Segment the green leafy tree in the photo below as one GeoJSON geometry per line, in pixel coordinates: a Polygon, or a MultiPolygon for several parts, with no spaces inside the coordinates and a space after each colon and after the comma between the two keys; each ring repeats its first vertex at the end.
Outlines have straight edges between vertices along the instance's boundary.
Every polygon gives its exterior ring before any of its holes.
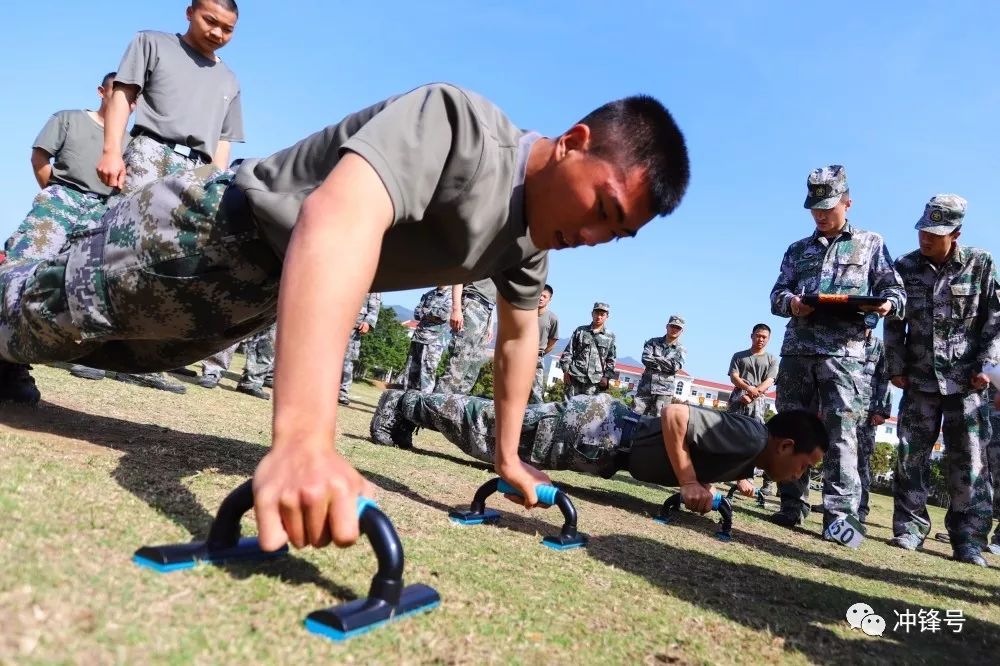
{"type": "Polygon", "coordinates": [[[556,379],[544,390],[544,400],[547,402],[559,402],[565,399],[565,385],[561,379],[556,379]]]}
{"type": "Polygon", "coordinates": [[[369,334],[361,337],[359,360],[355,364],[355,374],[363,377],[371,370],[376,368],[398,372],[402,370],[405,364],[410,342],[405,327],[399,322],[395,313],[391,308],[383,306],[380,310],[376,325],[369,334]]]}
{"type": "Polygon", "coordinates": [[[494,397],[494,365],[492,360],[486,363],[481,369],[476,381],[470,392],[471,395],[491,399],[494,397]]]}
{"type": "Polygon", "coordinates": [[[609,386],[607,392],[613,397],[626,403],[630,408],[634,406],[634,397],[628,394],[627,389],[623,387],[609,386]]]}
{"type": "Polygon", "coordinates": [[[896,461],[896,448],[893,444],[886,442],[877,442],[870,462],[872,476],[881,475],[895,469],[896,461]]]}

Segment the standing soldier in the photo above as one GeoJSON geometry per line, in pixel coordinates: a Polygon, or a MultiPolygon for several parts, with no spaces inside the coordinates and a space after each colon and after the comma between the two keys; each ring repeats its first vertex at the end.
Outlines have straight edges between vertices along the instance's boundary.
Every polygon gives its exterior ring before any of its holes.
{"type": "Polygon", "coordinates": [[[427,393],[435,391],[436,371],[445,347],[445,340],[448,330],[448,319],[451,308],[452,287],[448,286],[439,286],[424,293],[414,313],[414,318],[419,322],[412,338],[401,384],[404,390],[417,390],[427,393]]]}
{"type": "MultiPolygon", "coordinates": [[[[34,142],[31,155],[32,170],[41,190],[34,200],[28,215],[5,244],[5,262],[11,263],[56,257],[66,242],[67,236],[74,227],[83,228],[100,219],[107,208],[107,200],[112,190],[97,178],[94,167],[102,152],[105,115],[115,77],[113,72],[105,75],[97,91],[101,100],[98,110],[64,110],[51,115],[34,142]]],[[[26,365],[8,366],[5,386],[10,388],[0,393],[0,400],[35,404],[41,397],[26,365]]]]}
{"type": "MultiPolygon", "coordinates": [[[[814,170],[807,178],[808,193],[804,205],[810,212],[816,227],[811,235],[788,246],[770,297],[772,314],[791,318],[785,332],[777,381],[777,412],[795,409],[818,411],[830,435],[830,447],[823,459],[823,531],[842,516],[857,516],[862,493],[858,471],[857,427],[862,407],[856,390],[862,374],[866,325],[862,313],[837,314],[818,311],[802,302],[802,294],[876,295],[887,300],[880,306],[866,306],[862,309],[898,319],[902,316],[906,296],[881,235],[852,226],[846,218],[851,202],[845,169],[838,164],[814,170]]],[[[808,471],[798,482],[780,483],[781,509],[771,517],[772,522],[789,528],[801,522],[808,512],[808,471]]]]}
{"type": "Polygon", "coordinates": [[[342,405],[350,405],[349,391],[353,381],[353,374],[354,362],[358,360],[360,352],[361,337],[367,335],[376,324],[380,310],[382,297],[380,292],[368,293],[361,307],[355,327],[351,333],[345,355],[338,401],[342,405]]]}
{"type": "MultiPolygon", "coordinates": [[[[860,522],[866,523],[869,510],[869,494],[871,482],[871,459],[875,449],[876,428],[884,423],[891,415],[892,402],[891,395],[888,389],[889,383],[883,340],[873,334],[872,327],[866,331],[865,358],[862,381],[859,387],[859,392],[863,410],[858,425],[857,433],[858,441],[858,468],[862,491],[858,515],[860,522]]],[[[871,316],[869,323],[877,326],[877,318],[871,316]]]]}
{"type": "Polygon", "coordinates": [[[207,358],[202,361],[202,376],[195,382],[199,386],[209,389],[217,388],[224,371],[227,371],[240,344],[244,344],[245,364],[241,378],[237,385],[236,391],[267,400],[270,396],[263,390],[263,386],[272,386],[273,369],[275,356],[276,325],[272,325],[237,343],[207,358]]]}
{"type": "MultiPolygon", "coordinates": [[[[103,182],[127,195],[157,179],[212,163],[224,169],[229,162],[231,142],[242,142],[244,137],[239,83],[235,75],[216,54],[232,37],[238,17],[238,8],[234,0],[193,0],[186,12],[189,27],[184,35],[152,31],[139,31],[126,49],[118,71],[104,129],[103,155],[97,165],[97,172],[103,182]],[[124,158],[120,149],[131,108],[136,108],[136,117],[124,158]]],[[[185,391],[184,385],[168,379],[164,373],[118,374],[117,378],[128,383],[180,393],[185,391]]],[[[100,371],[74,366],[73,371],[101,375],[100,371]]]]}
{"type": "MultiPolygon", "coordinates": [[[[751,348],[735,353],[731,358],[728,374],[735,387],[727,400],[727,411],[750,416],[762,423],[765,423],[766,405],[765,395],[773,384],[778,372],[778,359],[772,354],[765,351],[771,335],[771,328],[762,322],[753,327],[751,335],[751,348]]],[[[761,493],[768,495],[773,493],[771,479],[764,473],[761,493]]]]}
{"type": "Polygon", "coordinates": [[[993,494],[993,518],[998,521],[990,542],[987,547],[992,554],[1000,555],[1000,401],[996,387],[991,383],[988,389],[989,400],[991,408],[991,438],[987,450],[987,458],[993,494]]]}
{"type": "Polygon", "coordinates": [[[544,391],[545,387],[544,374],[544,357],[551,353],[558,340],[558,316],[548,308],[554,291],[550,285],[546,284],[539,299],[538,317],[539,333],[538,363],[529,403],[544,403],[544,391]]]}
{"type": "Polygon", "coordinates": [[[645,342],[642,358],[645,369],[638,384],[635,397],[635,411],[641,415],[652,416],[659,415],[663,407],[670,403],[675,391],[675,375],[682,369],[686,356],[686,349],[679,342],[685,322],[680,315],[671,315],[666,326],[666,334],[661,337],[651,338],[645,342]]]}
{"type": "Polygon", "coordinates": [[[905,319],[886,326],[886,351],[892,384],[904,390],[899,413],[899,452],[894,481],[893,545],[909,550],[920,548],[931,526],[926,504],[929,491],[930,456],[939,433],[943,433],[945,474],[950,500],[945,522],[956,561],[987,566],[981,552],[986,543],[992,518],[992,497],[987,461],[987,448],[990,438],[990,410],[985,389],[989,381],[982,366],[1000,361],[1000,299],[997,292],[997,276],[991,255],[986,250],[958,245],[967,202],[955,194],[932,196],[917,224],[920,248],[899,258],[895,265],[906,286],[907,306],[905,319]]]}
{"type": "Polygon", "coordinates": [[[436,392],[447,394],[456,393],[467,394],[471,391],[488,356],[488,344],[492,338],[493,316],[496,305],[497,291],[492,279],[488,278],[464,285],[455,285],[452,289],[452,304],[449,322],[452,333],[451,352],[445,372],[437,383],[436,392]]]}
{"type": "Polygon", "coordinates": [[[604,328],[609,315],[609,307],[607,303],[596,302],[592,309],[592,324],[581,326],[575,329],[560,359],[560,367],[564,370],[565,398],[577,395],[592,395],[607,389],[609,381],[615,377],[616,348],[615,335],[604,328]]]}

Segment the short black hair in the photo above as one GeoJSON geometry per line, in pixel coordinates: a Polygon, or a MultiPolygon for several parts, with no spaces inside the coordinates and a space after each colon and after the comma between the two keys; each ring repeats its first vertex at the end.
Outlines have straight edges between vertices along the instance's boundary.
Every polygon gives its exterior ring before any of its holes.
{"type": "Polygon", "coordinates": [[[587,125],[591,131],[589,152],[594,156],[608,161],[622,169],[628,170],[638,167],[645,171],[654,215],[667,216],[680,204],[689,182],[689,159],[683,135],[668,110],[655,98],[645,95],[636,95],[605,104],[581,119],[578,123],[587,125]]]}
{"type": "Polygon", "coordinates": [[[108,85],[110,80],[116,79],[117,71],[111,71],[104,75],[102,79],[101,86],[106,88],[108,85]]]}
{"type": "Polygon", "coordinates": [[[554,294],[554,291],[550,284],[545,284],[543,288],[543,292],[547,291],[550,295],[550,296],[554,294]]]}
{"type": "Polygon", "coordinates": [[[207,2],[212,2],[233,13],[238,17],[239,15],[239,11],[237,3],[233,0],[192,0],[191,5],[192,9],[202,6],[207,2]]]}
{"type": "Polygon", "coordinates": [[[752,330],[752,334],[756,333],[761,330],[766,330],[770,336],[771,331],[770,327],[766,324],[762,323],[758,323],[758,324],[754,326],[752,330]]]}
{"type": "Polygon", "coordinates": [[[770,435],[776,438],[788,438],[794,441],[794,449],[796,453],[811,453],[818,447],[825,453],[829,447],[829,436],[824,424],[815,413],[804,410],[790,410],[779,412],[766,422],[766,426],[770,435]]]}

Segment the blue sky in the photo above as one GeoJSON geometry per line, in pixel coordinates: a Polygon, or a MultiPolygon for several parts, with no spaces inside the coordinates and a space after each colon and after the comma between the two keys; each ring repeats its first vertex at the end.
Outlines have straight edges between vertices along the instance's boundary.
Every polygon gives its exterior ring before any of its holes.
{"type": "MultiPolygon", "coordinates": [[[[587,320],[595,299],[611,303],[610,329],[618,335],[620,355],[639,356],[644,339],[661,334],[668,316],[676,311],[687,318],[688,371],[704,378],[723,379],[731,352],[747,347],[750,327],[761,320],[776,330],[770,350],[778,354],[785,321],[770,315],[768,297],[785,247],[812,231],[811,217],[802,207],[805,177],[812,168],[831,163],[846,164],[854,200],[850,221],[883,234],[893,257],[916,248],[915,222],[931,194],[955,191],[970,200],[963,242],[1000,252],[1000,189],[999,88],[997,84],[999,3],[857,2],[821,3],[779,2],[390,2],[364,3],[244,0],[236,36],[221,54],[241,79],[248,142],[235,148],[234,157],[267,155],[378,99],[438,79],[475,89],[495,101],[521,126],[554,136],[602,102],[639,91],[657,96],[671,109],[687,138],[692,160],[692,183],[687,197],[674,216],[655,220],[634,239],[603,247],[552,253],[550,278],[564,334],[587,320]]],[[[184,1],[149,2],[52,0],[44,5],[15,3],[5,9],[5,39],[0,47],[8,96],[2,109],[0,235],[7,236],[24,217],[36,188],[28,162],[33,138],[52,111],[96,105],[94,89],[104,72],[115,68],[132,34],[141,28],[184,32],[184,1]]],[[[413,307],[418,291],[386,295],[386,302],[413,307]]]]}

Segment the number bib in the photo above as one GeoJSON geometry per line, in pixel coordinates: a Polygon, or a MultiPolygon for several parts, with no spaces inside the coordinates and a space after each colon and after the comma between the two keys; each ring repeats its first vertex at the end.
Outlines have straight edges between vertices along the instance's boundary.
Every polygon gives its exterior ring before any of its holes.
{"type": "Polygon", "coordinates": [[[838,542],[850,548],[855,549],[859,548],[865,537],[865,528],[857,519],[852,516],[842,516],[830,524],[824,533],[824,537],[838,542]]]}

